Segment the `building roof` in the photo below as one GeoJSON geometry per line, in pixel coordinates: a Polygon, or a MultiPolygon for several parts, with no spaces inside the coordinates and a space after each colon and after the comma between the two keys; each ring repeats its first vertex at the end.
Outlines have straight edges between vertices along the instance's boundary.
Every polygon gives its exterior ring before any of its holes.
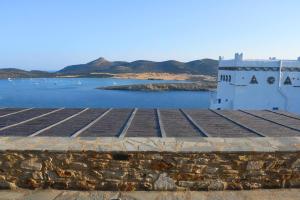
{"type": "Polygon", "coordinates": [[[235,54],[235,58],[233,59],[226,60],[220,59],[219,63],[219,67],[281,67],[279,66],[286,67],[300,67],[300,56],[298,59],[294,60],[282,60],[274,58],[266,59],[267,60],[259,59],[243,59],[243,54],[235,54]]]}

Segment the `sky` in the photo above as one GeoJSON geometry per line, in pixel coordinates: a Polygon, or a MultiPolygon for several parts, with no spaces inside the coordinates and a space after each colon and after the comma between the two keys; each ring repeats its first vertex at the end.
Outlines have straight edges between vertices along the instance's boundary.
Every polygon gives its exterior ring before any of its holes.
{"type": "Polygon", "coordinates": [[[24,1],[16,0],[0,0],[0,68],[14,67],[25,69],[58,70],[68,65],[86,63],[100,57],[104,57],[109,60],[131,61],[140,59],[144,59],[157,61],[168,60],[188,61],[205,58],[217,59],[219,55],[228,58],[232,58],[235,52],[243,52],[245,58],[267,58],[271,57],[295,59],[300,55],[300,0],[294,0],[143,0],[28,0],[24,1]]]}

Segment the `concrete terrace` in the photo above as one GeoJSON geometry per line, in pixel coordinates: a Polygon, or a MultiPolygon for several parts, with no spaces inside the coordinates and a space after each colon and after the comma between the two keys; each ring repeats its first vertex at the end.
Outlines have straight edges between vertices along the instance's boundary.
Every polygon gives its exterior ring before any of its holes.
{"type": "Polygon", "coordinates": [[[295,137],[300,136],[300,116],[280,111],[246,111],[242,110],[236,111],[231,111],[227,110],[221,111],[217,110],[161,109],[91,109],[87,108],[79,109],[67,109],[61,108],[55,109],[21,108],[2,108],[0,111],[0,136],[11,137],[21,136],[26,137],[114,137],[123,138],[136,137],[179,138],[205,138],[216,137],[225,138],[272,137],[295,137]]]}

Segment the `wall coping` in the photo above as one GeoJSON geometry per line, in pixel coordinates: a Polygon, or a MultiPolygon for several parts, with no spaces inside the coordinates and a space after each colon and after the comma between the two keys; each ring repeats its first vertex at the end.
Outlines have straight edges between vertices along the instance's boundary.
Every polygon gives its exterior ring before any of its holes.
{"type": "Polygon", "coordinates": [[[291,152],[300,151],[300,137],[284,137],[246,138],[164,138],[154,138],[148,137],[131,138],[127,137],[123,138],[107,137],[84,137],[80,138],[56,137],[0,137],[0,151],[13,150],[21,151],[28,150],[36,150],[41,151],[45,150],[52,151],[86,151],[109,152],[240,152],[291,152]]]}

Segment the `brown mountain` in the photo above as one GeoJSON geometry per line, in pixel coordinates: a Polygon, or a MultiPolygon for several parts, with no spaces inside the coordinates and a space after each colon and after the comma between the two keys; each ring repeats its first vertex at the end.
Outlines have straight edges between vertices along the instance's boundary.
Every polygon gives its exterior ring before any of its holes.
{"type": "Polygon", "coordinates": [[[13,68],[2,68],[4,69],[0,69],[0,78],[30,78],[49,77],[53,77],[54,75],[55,74],[43,71],[35,70],[29,71],[13,68]]]}
{"type": "Polygon", "coordinates": [[[188,62],[182,62],[171,60],[161,62],[157,62],[145,60],[139,60],[131,62],[119,61],[109,61],[102,57],[101,57],[93,61],[85,64],[74,65],[68,66],[56,72],[48,72],[36,70],[29,71],[13,68],[8,68],[0,69],[0,78],[27,78],[50,77],[70,75],[77,75],[80,77],[93,77],[92,73],[112,73],[116,74],[127,73],[143,73],[148,72],[163,73],[167,73],[178,74],[185,73],[199,75],[197,74],[216,76],[217,72],[218,61],[210,59],[205,59],[188,62]]]}
{"type": "Polygon", "coordinates": [[[112,62],[105,59],[101,57],[101,58],[85,64],[75,65],[68,66],[57,72],[59,74],[65,75],[76,74],[87,74],[95,72],[102,73],[134,73],[155,72],[176,73],[174,74],[185,73],[193,74],[212,75],[216,75],[217,71],[218,61],[210,59],[194,60],[196,61],[186,62],[186,63],[173,60],[158,62],[143,60],[139,60],[131,62],[117,61],[112,62]]]}

